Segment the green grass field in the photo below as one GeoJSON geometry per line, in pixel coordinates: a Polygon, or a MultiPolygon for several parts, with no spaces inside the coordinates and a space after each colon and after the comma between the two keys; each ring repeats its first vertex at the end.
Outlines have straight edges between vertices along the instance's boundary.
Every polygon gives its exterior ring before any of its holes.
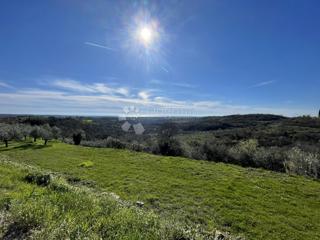
{"type": "Polygon", "coordinates": [[[167,218],[175,218],[179,222],[191,225],[199,224],[209,231],[217,228],[238,235],[244,235],[248,239],[320,239],[320,182],[315,180],[257,169],[245,168],[231,165],[173,157],[165,157],[116,149],[90,148],[59,143],[50,143],[48,147],[38,144],[15,143],[10,145],[9,148],[0,147],[0,155],[6,156],[12,161],[37,166],[43,169],[62,173],[94,182],[96,188],[118,194],[124,200],[145,202],[147,209],[152,209],[162,217],[167,218]]]}
{"type": "MultiPolygon", "coordinates": [[[[59,174],[46,172],[23,165],[4,160],[1,155],[0,165],[0,239],[6,240],[21,239],[31,239],[35,240],[52,239],[89,239],[95,240],[108,239],[112,240],[117,239],[126,239],[130,240],[147,239],[157,240],[170,239],[186,239],[193,238],[194,234],[186,231],[184,226],[179,225],[173,220],[169,221],[161,218],[151,211],[147,211],[137,207],[130,203],[119,200],[110,194],[93,190],[80,185],[74,186],[68,183],[66,179],[59,174]]],[[[205,238],[204,234],[198,233],[201,239],[205,238]]]]}

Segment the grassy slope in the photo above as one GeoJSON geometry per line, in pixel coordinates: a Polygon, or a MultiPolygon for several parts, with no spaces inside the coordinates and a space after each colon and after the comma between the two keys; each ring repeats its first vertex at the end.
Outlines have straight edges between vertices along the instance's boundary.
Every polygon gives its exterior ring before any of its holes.
{"type": "Polygon", "coordinates": [[[0,203],[0,238],[5,240],[14,239],[97,239],[128,239],[132,240],[149,239],[159,240],[168,239],[179,239],[190,236],[179,226],[172,222],[160,218],[152,212],[142,210],[127,203],[121,202],[106,193],[97,192],[87,188],[79,186],[75,187],[67,183],[63,177],[54,175],[50,182],[47,186],[38,186],[32,183],[27,183],[24,179],[27,174],[32,174],[32,176],[43,176],[45,173],[22,166],[0,161],[0,203]]]}
{"type": "Polygon", "coordinates": [[[202,224],[209,230],[217,227],[224,230],[229,230],[233,233],[243,233],[250,239],[315,239],[320,238],[320,183],[306,178],[289,176],[283,174],[254,169],[247,169],[231,165],[169,157],[154,156],[149,154],[132,152],[124,150],[89,148],[68,145],[60,143],[55,143],[48,147],[43,147],[39,145],[13,145],[8,149],[0,148],[0,154],[4,154],[16,161],[36,165],[42,168],[74,175],[86,179],[95,181],[98,186],[108,191],[114,192],[124,199],[144,201],[148,207],[155,209],[164,215],[173,215],[183,221],[202,224]],[[78,165],[85,161],[92,161],[95,165],[90,168],[82,168],[78,165]]]}

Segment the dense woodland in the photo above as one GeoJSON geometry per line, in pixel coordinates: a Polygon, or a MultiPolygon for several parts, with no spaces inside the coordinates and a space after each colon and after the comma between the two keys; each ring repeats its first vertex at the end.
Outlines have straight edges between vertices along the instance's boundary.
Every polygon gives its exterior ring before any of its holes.
{"type": "Polygon", "coordinates": [[[145,129],[144,134],[138,136],[131,128],[127,133],[121,129],[122,121],[115,117],[64,117],[42,116],[1,116],[0,123],[0,138],[6,146],[10,145],[10,141],[21,141],[43,139],[45,144],[54,139],[66,142],[71,144],[98,147],[125,148],[136,151],[143,151],[156,154],[174,156],[182,156],[195,159],[229,163],[249,167],[263,168],[269,170],[309,176],[315,178],[319,178],[320,170],[320,119],[308,116],[289,118],[273,115],[253,114],[255,115],[238,115],[219,117],[187,118],[151,118],[127,119],[130,123],[141,122],[145,129]]]}

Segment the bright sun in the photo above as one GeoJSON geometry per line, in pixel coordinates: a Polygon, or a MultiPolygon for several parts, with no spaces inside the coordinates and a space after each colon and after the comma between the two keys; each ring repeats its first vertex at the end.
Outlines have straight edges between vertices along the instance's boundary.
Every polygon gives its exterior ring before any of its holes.
{"type": "Polygon", "coordinates": [[[139,37],[141,41],[145,44],[150,44],[152,42],[153,36],[153,32],[151,28],[147,27],[142,27],[139,31],[139,37]]]}
{"type": "Polygon", "coordinates": [[[136,38],[140,44],[142,44],[144,47],[149,48],[153,47],[159,36],[159,34],[157,30],[157,26],[155,24],[151,24],[149,25],[144,25],[137,28],[136,37],[136,38]]]}

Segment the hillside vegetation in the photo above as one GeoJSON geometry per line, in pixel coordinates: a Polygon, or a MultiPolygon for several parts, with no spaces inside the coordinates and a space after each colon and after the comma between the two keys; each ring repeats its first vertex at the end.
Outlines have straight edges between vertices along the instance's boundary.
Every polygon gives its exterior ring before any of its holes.
{"type": "Polygon", "coordinates": [[[302,175],[318,179],[320,175],[320,118],[305,116],[293,118],[264,114],[250,114],[248,115],[235,115],[219,117],[181,118],[126,118],[127,123],[114,117],[73,117],[19,116],[0,116],[0,140],[7,145],[12,141],[20,141],[29,137],[35,141],[40,138],[44,139],[46,143],[54,139],[58,139],[66,143],[92,147],[103,147],[133,150],[167,156],[177,156],[209,161],[229,163],[247,167],[261,168],[274,171],[302,175]],[[144,131],[142,135],[136,134],[132,126],[127,132],[122,129],[122,124],[134,124],[138,123],[143,125],[144,131]]]}
{"type": "Polygon", "coordinates": [[[136,207],[128,202],[119,200],[116,195],[103,192],[97,192],[79,185],[75,186],[70,185],[64,178],[59,175],[41,171],[24,165],[10,163],[1,159],[0,164],[0,239],[8,240],[19,239],[128,239],[187,239],[191,238],[204,239],[205,236],[200,233],[194,233],[172,221],[162,219],[152,212],[143,210],[136,207]]]}
{"type": "Polygon", "coordinates": [[[138,201],[144,201],[146,210],[153,210],[163,218],[168,219],[174,219],[177,223],[198,228],[203,228],[210,232],[216,229],[228,231],[236,235],[243,235],[248,239],[320,239],[320,185],[318,181],[307,178],[262,170],[205,161],[193,160],[177,157],[167,157],[116,149],[82,147],[53,142],[48,145],[29,143],[12,143],[8,148],[0,147],[0,155],[6,157],[11,161],[39,167],[43,169],[62,173],[75,182],[80,181],[101,191],[115,192],[122,199],[133,202],[138,201]]]}

